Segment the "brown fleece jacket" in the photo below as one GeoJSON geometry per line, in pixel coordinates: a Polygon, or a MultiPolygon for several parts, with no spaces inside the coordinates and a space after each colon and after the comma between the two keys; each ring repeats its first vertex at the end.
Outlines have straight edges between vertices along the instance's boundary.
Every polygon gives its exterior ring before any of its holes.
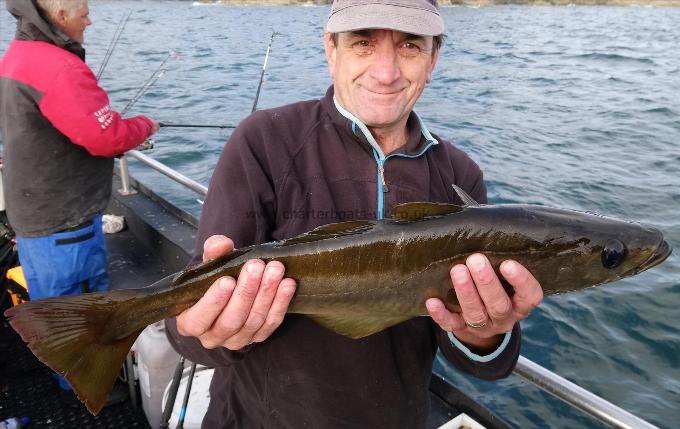
{"type": "MultiPolygon", "coordinates": [[[[421,316],[360,340],[352,340],[321,327],[305,316],[290,314],[269,339],[239,351],[203,348],[197,339],[179,336],[174,318],[167,321],[169,337],[174,347],[190,360],[216,368],[211,387],[211,401],[202,428],[420,428],[424,426],[429,410],[428,386],[434,357],[438,349],[461,370],[486,379],[500,378],[510,374],[519,354],[520,333],[517,325],[507,346],[496,358],[486,363],[472,361],[450,342],[447,335],[429,318],[421,316]]],[[[358,129],[335,109],[332,86],[324,98],[257,112],[249,117],[236,129],[225,148],[213,175],[200,222],[195,262],[200,261],[204,242],[210,235],[223,234],[233,239],[237,247],[292,237],[324,224],[355,219],[375,219],[378,208],[378,171],[372,148],[358,129]]],[[[383,192],[386,218],[396,204],[417,201],[460,203],[450,184],[458,185],[481,203],[486,203],[486,191],[480,169],[468,156],[447,142],[431,145],[423,137],[418,119],[412,114],[408,122],[410,138],[399,153],[412,157],[390,156],[383,166],[387,191],[383,192]]]]}

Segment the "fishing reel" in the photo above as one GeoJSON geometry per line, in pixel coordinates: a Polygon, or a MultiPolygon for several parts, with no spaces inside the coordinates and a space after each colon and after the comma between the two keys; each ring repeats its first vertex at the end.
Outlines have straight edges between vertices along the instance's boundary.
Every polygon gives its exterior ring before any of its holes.
{"type": "Polygon", "coordinates": [[[155,142],[152,138],[148,138],[135,149],[139,151],[144,151],[149,150],[154,148],[155,142]]]}

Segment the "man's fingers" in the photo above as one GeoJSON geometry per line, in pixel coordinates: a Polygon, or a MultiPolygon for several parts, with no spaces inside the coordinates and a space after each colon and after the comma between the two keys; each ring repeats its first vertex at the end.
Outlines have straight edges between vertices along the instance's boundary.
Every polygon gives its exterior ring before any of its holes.
{"type": "Polygon", "coordinates": [[[539,283],[535,278],[525,267],[513,260],[506,260],[501,264],[500,269],[502,275],[513,287],[515,291],[512,301],[515,312],[524,318],[526,318],[532,310],[542,302],[543,298],[543,291],[539,283]]]}
{"type": "Polygon", "coordinates": [[[238,345],[245,345],[249,343],[255,334],[264,324],[269,313],[276,295],[280,282],[282,281],[285,270],[283,264],[277,261],[272,261],[266,265],[264,271],[261,282],[254,301],[246,320],[241,329],[233,336],[229,340],[227,344],[238,345]]]}
{"type": "Polygon", "coordinates": [[[263,341],[271,335],[276,328],[282,323],[291,300],[295,293],[297,285],[294,279],[286,278],[280,282],[275,296],[264,323],[252,338],[252,341],[257,342],[263,341]]]}
{"type": "Polygon", "coordinates": [[[460,331],[466,327],[464,319],[461,315],[449,312],[442,301],[437,298],[429,298],[425,304],[429,314],[435,322],[444,330],[448,332],[460,331]]]}
{"type": "Polygon", "coordinates": [[[256,297],[261,283],[265,265],[263,261],[259,260],[249,260],[243,267],[237,281],[235,289],[226,307],[215,322],[212,329],[211,334],[225,341],[240,331],[247,319],[256,297]]]}
{"type": "Polygon", "coordinates": [[[198,302],[177,316],[177,327],[180,334],[184,336],[193,336],[197,337],[202,335],[211,328],[216,319],[223,310],[229,301],[236,285],[235,279],[228,277],[222,277],[213,283],[203,296],[198,302]]]}
{"type": "MultiPolygon", "coordinates": [[[[485,256],[481,254],[474,254],[468,257],[466,263],[474,280],[478,292],[489,316],[494,320],[501,320],[506,318],[512,310],[512,302],[503,288],[491,264],[485,256]]],[[[475,324],[479,320],[470,320],[475,324]]]]}
{"type": "Polygon", "coordinates": [[[230,252],[234,250],[234,245],[233,241],[229,238],[222,235],[215,235],[210,237],[204,242],[204,246],[203,259],[204,262],[215,259],[230,252]]]}
{"type": "Polygon", "coordinates": [[[453,267],[450,272],[451,279],[460,305],[463,318],[475,324],[483,324],[488,322],[488,316],[483,302],[478,291],[478,287],[476,287],[467,266],[459,264],[453,267]]]}

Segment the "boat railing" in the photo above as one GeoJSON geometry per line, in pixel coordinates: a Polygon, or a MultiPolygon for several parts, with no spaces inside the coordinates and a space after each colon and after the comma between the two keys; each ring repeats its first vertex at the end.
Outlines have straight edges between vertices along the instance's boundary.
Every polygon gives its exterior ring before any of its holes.
{"type": "Polygon", "coordinates": [[[638,429],[650,429],[658,427],[640,418],[566,379],[520,355],[513,373],[537,386],[543,390],[570,405],[592,416],[601,422],[613,428],[638,429]]]}
{"type": "Polygon", "coordinates": [[[176,182],[181,184],[204,197],[207,193],[208,188],[193,180],[183,175],[175,170],[156,160],[144,154],[138,150],[130,150],[119,159],[120,174],[122,187],[119,191],[122,195],[128,195],[135,192],[130,185],[130,181],[127,161],[126,156],[131,156],[153,169],[165,175],[176,182]]]}
{"type": "MultiPolygon", "coordinates": [[[[593,417],[599,421],[613,428],[622,429],[658,429],[658,427],[638,417],[530,360],[521,355],[514,370],[514,374],[526,380],[559,399],[593,417]]],[[[130,150],[127,154],[204,197],[207,193],[207,187],[200,184],[137,150],[130,150]]],[[[130,181],[126,157],[124,154],[119,160],[122,189],[118,191],[124,195],[136,192],[130,187],[130,181]]]]}

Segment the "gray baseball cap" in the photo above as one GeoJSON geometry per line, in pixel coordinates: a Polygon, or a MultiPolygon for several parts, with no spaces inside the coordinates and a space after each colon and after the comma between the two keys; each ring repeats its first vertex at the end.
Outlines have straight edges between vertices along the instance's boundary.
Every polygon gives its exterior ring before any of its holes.
{"type": "Polygon", "coordinates": [[[368,29],[387,29],[425,36],[436,36],[444,33],[444,24],[436,0],[334,0],[326,27],[326,32],[335,33],[368,29]]]}

